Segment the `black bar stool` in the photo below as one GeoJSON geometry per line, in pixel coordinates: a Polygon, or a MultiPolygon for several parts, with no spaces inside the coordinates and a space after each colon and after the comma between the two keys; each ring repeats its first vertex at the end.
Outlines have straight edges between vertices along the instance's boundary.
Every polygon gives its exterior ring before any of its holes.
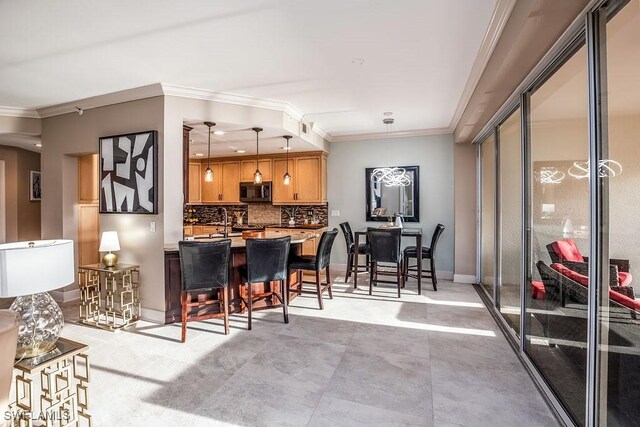
{"type": "Polygon", "coordinates": [[[345,275],[345,283],[347,282],[352,273],[357,274],[361,271],[368,271],[370,264],[370,247],[368,243],[359,243],[358,254],[364,254],[366,259],[364,269],[357,272],[355,270],[354,264],[355,264],[354,260],[356,255],[355,240],[352,230],[348,222],[344,222],[338,225],[341,229],[345,239],[347,250],[347,267],[345,275]]]}
{"type": "Polygon", "coordinates": [[[182,317],[182,327],[181,342],[186,342],[186,325],[188,321],[199,321],[214,318],[224,317],[225,335],[229,334],[228,286],[229,280],[229,263],[231,240],[227,239],[222,241],[206,243],[202,242],[183,241],[179,242],[179,254],[180,258],[182,291],[181,295],[182,317]],[[215,304],[219,304],[222,313],[206,309],[215,304]],[[206,294],[211,292],[213,297],[217,290],[218,299],[207,298],[206,294]],[[198,293],[195,302],[192,298],[191,293],[198,293]],[[196,306],[195,315],[190,313],[196,306]],[[204,308],[204,312],[199,311],[204,308]]]}
{"type": "Polygon", "coordinates": [[[378,283],[392,283],[397,285],[398,299],[401,295],[401,288],[404,284],[403,265],[403,253],[401,250],[401,228],[369,228],[367,232],[368,239],[371,249],[370,281],[369,286],[369,295],[372,295],[372,287],[378,283]],[[379,270],[379,263],[395,264],[396,268],[396,273],[379,270]],[[397,276],[395,281],[378,279],[378,275],[397,276]]]}
{"type": "MultiPolygon", "coordinates": [[[[437,279],[435,261],[435,256],[436,246],[445,228],[444,224],[438,224],[436,227],[432,236],[430,247],[422,247],[422,259],[430,259],[430,269],[426,271],[423,267],[422,274],[422,278],[432,279],[434,291],[437,291],[437,279]]],[[[403,273],[405,277],[410,277],[417,278],[417,266],[409,266],[409,258],[417,258],[417,250],[416,246],[407,246],[404,250],[404,256],[406,260],[403,273]]]]}
{"type": "Polygon", "coordinates": [[[247,296],[245,300],[241,292],[241,298],[248,310],[248,330],[252,329],[252,306],[254,300],[275,296],[281,304],[272,305],[264,308],[274,308],[283,306],[284,322],[288,323],[287,295],[288,283],[288,271],[287,267],[289,254],[291,237],[287,236],[282,238],[264,239],[246,239],[246,268],[241,268],[241,273],[246,281],[247,296]],[[275,281],[280,282],[280,294],[272,289],[256,295],[252,294],[252,285],[258,283],[264,283],[265,287],[275,281]]]}
{"type": "MultiPolygon", "coordinates": [[[[304,255],[300,256],[296,255],[291,256],[289,262],[289,271],[300,270],[315,271],[315,278],[316,292],[320,309],[323,310],[323,305],[322,294],[327,290],[330,299],[333,299],[331,286],[330,263],[330,259],[332,247],[338,232],[337,227],[330,231],[325,231],[322,235],[317,250],[317,255],[304,255]],[[326,281],[326,285],[323,286],[321,282],[321,271],[325,269],[326,281]]],[[[301,286],[299,292],[313,292],[311,291],[303,291],[301,286]]]]}

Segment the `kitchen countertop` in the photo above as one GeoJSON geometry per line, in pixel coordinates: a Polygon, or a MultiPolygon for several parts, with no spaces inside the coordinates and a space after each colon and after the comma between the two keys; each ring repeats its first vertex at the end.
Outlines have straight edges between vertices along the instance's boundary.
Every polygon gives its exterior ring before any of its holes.
{"type": "MultiPolygon", "coordinates": [[[[304,233],[290,233],[292,244],[299,244],[311,239],[319,236],[319,234],[304,233]]],[[[230,236],[232,248],[242,248],[246,247],[246,240],[239,236],[232,237],[230,236]]],[[[266,232],[264,238],[278,238],[283,237],[283,233],[270,232],[266,232]]],[[[172,252],[178,250],[178,244],[164,245],[164,252],[172,252]]],[[[198,242],[215,242],[225,239],[221,237],[219,238],[206,238],[194,240],[198,242]]]]}
{"type": "MultiPolygon", "coordinates": [[[[287,223],[283,223],[281,224],[264,224],[263,226],[266,228],[276,228],[299,229],[317,229],[326,228],[328,225],[316,224],[297,224],[292,226],[287,223]]],[[[224,226],[224,223],[217,223],[212,222],[208,223],[184,223],[184,226],[224,226]]],[[[236,224],[228,224],[227,226],[231,228],[232,227],[236,226],[236,224]]],[[[248,225],[247,224],[243,224],[240,227],[248,225]]],[[[263,225],[261,224],[251,224],[254,225],[263,225]]]]}

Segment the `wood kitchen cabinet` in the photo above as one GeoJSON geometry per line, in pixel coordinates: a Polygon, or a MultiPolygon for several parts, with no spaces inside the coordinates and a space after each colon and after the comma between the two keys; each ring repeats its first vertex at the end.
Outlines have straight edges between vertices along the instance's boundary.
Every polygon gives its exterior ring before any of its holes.
{"type": "Polygon", "coordinates": [[[201,182],[202,178],[201,173],[201,163],[189,162],[189,195],[188,199],[189,203],[200,202],[201,200],[201,182]]]}
{"type": "Polygon", "coordinates": [[[83,155],[78,157],[78,203],[98,203],[99,194],[99,173],[98,168],[99,160],[97,154],[92,154],[88,155],[83,155]]]}
{"type": "Polygon", "coordinates": [[[239,187],[240,179],[240,161],[234,162],[221,162],[221,194],[220,201],[230,203],[240,203],[240,197],[239,187]]]}
{"type": "MultiPolygon", "coordinates": [[[[289,173],[292,177],[292,181],[287,187],[280,178],[273,181],[273,204],[313,204],[326,202],[326,156],[322,154],[313,154],[294,157],[289,159],[289,173]]],[[[287,159],[273,159],[273,176],[280,177],[284,175],[287,165],[287,159]]]]}
{"type": "MultiPolygon", "coordinates": [[[[295,187],[294,189],[295,176],[294,172],[295,168],[295,159],[291,158],[288,161],[288,170],[290,175],[294,177],[292,182],[288,185],[284,185],[281,178],[272,181],[272,204],[295,204],[295,187]]],[[[273,176],[280,177],[284,176],[287,169],[287,159],[273,159],[273,176]]]]}
{"type": "Polygon", "coordinates": [[[204,203],[211,203],[218,202],[220,198],[221,190],[221,170],[220,163],[210,163],[210,166],[206,161],[202,163],[203,172],[207,167],[209,165],[213,172],[213,182],[208,182],[204,181],[204,171],[200,178],[202,185],[202,197],[201,201],[204,203]]]}
{"type": "MultiPolygon", "coordinates": [[[[252,159],[248,160],[241,160],[241,182],[254,182],[254,174],[256,170],[256,159],[252,159]]],[[[259,169],[263,177],[263,182],[272,181],[272,159],[260,159],[257,163],[259,169]]]]}

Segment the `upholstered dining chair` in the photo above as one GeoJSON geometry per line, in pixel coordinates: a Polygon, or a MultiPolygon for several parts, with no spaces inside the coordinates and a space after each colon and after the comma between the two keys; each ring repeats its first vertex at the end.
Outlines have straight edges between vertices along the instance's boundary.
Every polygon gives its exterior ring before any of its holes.
{"type": "MultiPolygon", "coordinates": [[[[428,259],[430,262],[430,270],[422,269],[422,278],[427,278],[432,280],[434,291],[437,291],[437,276],[435,259],[437,243],[446,227],[442,224],[438,224],[434,230],[432,236],[431,243],[429,247],[422,246],[422,259],[428,259]]],[[[411,258],[416,258],[417,262],[422,262],[417,259],[417,246],[407,246],[404,250],[405,261],[404,270],[404,277],[417,277],[417,263],[414,267],[408,263],[411,258]]]]}
{"type": "Polygon", "coordinates": [[[229,262],[231,243],[230,238],[216,242],[203,242],[183,241],[179,242],[179,248],[182,282],[182,329],[181,340],[184,344],[186,337],[186,326],[188,321],[199,321],[214,318],[224,317],[225,334],[229,335],[229,301],[228,294],[229,272],[229,262]],[[218,299],[206,298],[200,298],[201,294],[218,294],[218,299]],[[219,304],[222,313],[208,309],[215,304],[219,304]],[[197,295],[195,301],[192,297],[193,293],[197,295]]]}
{"type": "MultiPolygon", "coordinates": [[[[338,232],[337,227],[330,231],[325,231],[322,235],[318,246],[316,255],[291,255],[289,261],[289,270],[292,271],[298,270],[315,271],[315,282],[316,288],[315,292],[317,296],[320,310],[323,310],[323,292],[328,291],[329,299],[333,299],[331,286],[330,261],[332,247],[338,232]],[[324,269],[326,277],[326,284],[322,286],[321,277],[321,273],[324,269]]],[[[312,292],[306,291],[300,289],[300,292],[312,292]]]]}
{"type": "Polygon", "coordinates": [[[364,269],[359,271],[355,271],[355,260],[356,252],[354,235],[349,222],[344,222],[338,225],[341,229],[345,240],[347,252],[347,266],[345,276],[345,283],[348,281],[352,273],[357,274],[363,271],[368,271],[370,262],[370,245],[364,242],[359,244],[358,251],[357,253],[365,255],[365,262],[364,269]]]}
{"type": "Polygon", "coordinates": [[[404,284],[403,265],[403,254],[401,250],[401,228],[368,228],[367,235],[371,250],[371,256],[369,288],[369,295],[372,295],[373,286],[379,283],[388,283],[397,284],[398,299],[401,297],[401,288],[404,284]],[[395,273],[379,269],[383,264],[394,264],[396,268],[395,273]],[[379,275],[396,276],[396,280],[382,280],[378,278],[379,275]]]}
{"type": "Polygon", "coordinates": [[[266,307],[269,308],[283,307],[284,323],[288,323],[288,297],[287,290],[289,286],[288,279],[288,265],[291,237],[287,236],[279,238],[259,239],[246,239],[246,268],[241,269],[241,273],[245,281],[246,297],[241,293],[241,298],[248,311],[248,330],[252,330],[252,313],[254,300],[270,297],[275,297],[280,303],[266,307]],[[262,293],[253,294],[252,287],[256,284],[264,284],[265,288],[262,293]],[[268,292],[266,289],[272,282],[279,282],[279,293],[272,288],[268,292]]]}
{"type": "Polygon", "coordinates": [[[13,370],[16,354],[16,349],[18,338],[18,314],[9,310],[0,310],[0,426],[4,426],[4,414],[8,409],[10,392],[13,376],[13,370]]]}

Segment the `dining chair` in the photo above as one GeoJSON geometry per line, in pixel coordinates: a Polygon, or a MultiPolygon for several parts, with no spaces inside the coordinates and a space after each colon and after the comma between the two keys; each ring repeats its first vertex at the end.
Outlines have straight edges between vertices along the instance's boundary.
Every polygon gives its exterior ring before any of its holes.
{"type": "Polygon", "coordinates": [[[187,322],[223,317],[224,321],[225,334],[229,335],[229,309],[228,305],[229,261],[231,245],[231,240],[227,239],[216,242],[203,242],[183,241],[179,242],[179,254],[180,258],[182,290],[181,295],[182,319],[182,327],[181,342],[186,342],[186,328],[187,322]],[[220,310],[213,311],[212,309],[217,303],[220,310]],[[218,299],[211,299],[217,293],[218,299]],[[196,294],[195,301],[191,295],[196,294]]]}
{"type": "MultiPolygon", "coordinates": [[[[316,288],[315,292],[317,296],[320,310],[323,310],[323,299],[322,294],[327,290],[330,299],[333,299],[330,269],[330,260],[332,247],[339,230],[335,228],[331,231],[325,231],[322,235],[318,246],[316,255],[291,255],[289,261],[289,270],[292,271],[298,270],[315,271],[315,282],[316,288]],[[324,269],[326,277],[326,284],[322,286],[321,277],[321,273],[324,269]]],[[[312,291],[304,291],[300,288],[300,292],[308,292],[315,293],[312,291]]]]}
{"type": "Polygon", "coordinates": [[[348,280],[352,273],[357,274],[364,271],[365,272],[369,270],[370,260],[370,245],[367,243],[360,243],[358,249],[358,254],[365,254],[365,261],[364,270],[355,271],[355,260],[356,252],[354,235],[349,223],[350,222],[344,222],[338,225],[341,229],[346,242],[347,254],[347,266],[345,276],[345,284],[348,280]]]}
{"type": "Polygon", "coordinates": [[[259,239],[246,239],[246,267],[240,269],[245,283],[241,288],[246,290],[246,297],[241,289],[241,299],[248,311],[248,330],[252,330],[252,318],[253,304],[255,300],[274,297],[280,302],[260,309],[283,307],[284,323],[288,323],[287,290],[289,286],[288,279],[288,265],[291,237],[287,236],[279,238],[259,239]],[[254,295],[251,288],[256,284],[264,284],[263,292],[254,295]],[[275,285],[270,282],[279,282],[279,293],[273,289],[275,285]]]}
{"type": "Polygon", "coordinates": [[[398,299],[401,295],[401,288],[404,284],[403,265],[403,253],[401,250],[401,228],[368,228],[367,235],[371,250],[370,274],[369,287],[369,295],[372,295],[373,286],[379,283],[392,283],[397,285],[398,299]],[[381,264],[395,264],[396,269],[396,273],[380,270],[381,264]],[[378,279],[378,275],[396,276],[396,281],[378,279]]]}
{"type": "MultiPolygon", "coordinates": [[[[435,259],[436,253],[436,246],[445,228],[444,224],[438,224],[434,230],[431,241],[431,245],[428,247],[422,246],[422,259],[430,259],[430,270],[422,269],[422,278],[427,278],[432,280],[434,291],[437,291],[437,279],[435,259]]],[[[410,265],[408,261],[412,258],[416,258],[417,262],[422,262],[417,260],[417,246],[407,246],[404,250],[405,263],[403,276],[417,278],[417,265],[410,265]]]]}

